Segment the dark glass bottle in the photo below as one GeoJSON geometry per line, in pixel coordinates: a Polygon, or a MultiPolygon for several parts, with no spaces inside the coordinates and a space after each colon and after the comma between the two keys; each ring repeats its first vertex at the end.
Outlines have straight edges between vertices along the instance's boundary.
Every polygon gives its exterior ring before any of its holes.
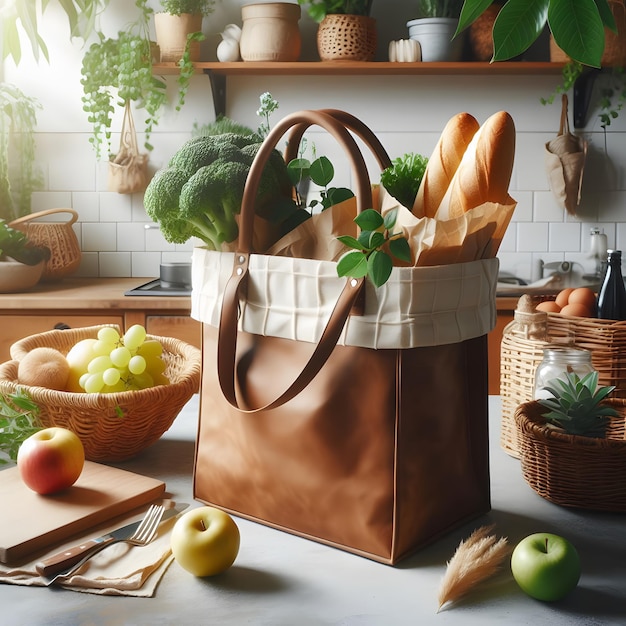
{"type": "Polygon", "coordinates": [[[622,253],[618,250],[608,250],[608,264],[603,283],[598,296],[598,318],[616,320],[626,320],[626,289],[624,283],[621,266],[622,253]]]}

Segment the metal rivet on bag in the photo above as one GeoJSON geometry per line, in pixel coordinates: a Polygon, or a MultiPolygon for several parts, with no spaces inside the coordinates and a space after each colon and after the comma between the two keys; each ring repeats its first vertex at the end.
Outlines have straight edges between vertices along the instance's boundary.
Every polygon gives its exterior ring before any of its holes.
{"type": "Polygon", "coordinates": [[[356,287],[358,283],[358,281],[357,280],[353,278],[350,282],[351,287],[356,287]]]}
{"type": "Polygon", "coordinates": [[[241,276],[243,272],[243,269],[239,267],[239,268],[236,269],[236,274],[239,276],[241,276]]]}
{"type": "Polygon", "coordinates": [[[245,257],[242,255],[240,255],[238,261],[241,264],[243,264],[245,260],[245,257]]]}

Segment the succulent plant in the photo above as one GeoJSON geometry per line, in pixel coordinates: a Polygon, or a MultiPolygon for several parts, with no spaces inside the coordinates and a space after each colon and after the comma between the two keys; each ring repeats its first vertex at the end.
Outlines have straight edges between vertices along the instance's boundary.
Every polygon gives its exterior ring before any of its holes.
{"type": "Polygon", "coordinates": [[[553,398],[542,399],[537,402],[550,411],[543,415],[549,423],[559,426],[569,434],[603,438],[610,418],[618,416],[618,412],[612,407],[601,402],[614,390],[615,386],[608,386],[598,387],[598,372],[594,371],[581,378],[574,372],[566,372],[566,378],[556,378],[543,388],[553,395],[553,398]]]}

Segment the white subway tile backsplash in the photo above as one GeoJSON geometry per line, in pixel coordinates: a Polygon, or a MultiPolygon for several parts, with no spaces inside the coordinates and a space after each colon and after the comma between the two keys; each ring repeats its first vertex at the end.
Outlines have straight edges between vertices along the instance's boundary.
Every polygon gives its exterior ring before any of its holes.
{"type": "Polygon", "coordinates": [[[131,276],[131,253],[127,252],[101,252],[99,255],[99,275],[105,277],[126,277],[131,276]]]}
{"type": "Polygon", "coordinates": [[[159,274],[159,267],[162,260],[160,252],[131,252],[132,276],[137,277],[143,277],[156,278],[159,274]]]}
{"type": "Polygon", "coordinates": [[[561,252],[576,252],[580,250],[581,240],[581,228],[579,223],[568,223],[564,224],[550,224],[548,246],[550,251],[561,252]]]}
{"type": "Polygon", "coordinates": [[[109,252],[117,250],[117,225],[112,222],[99,222],[95,223],[82,223],[82,234],[81,249],[84,251],[99,252],[109,252]]]}
{"type": "Polygon", "coordinates": [[[77,211],[79,217],[79,221],[84,222],[92,222],[99,221],[100,215],[100,194],[94,191],[86,192],[77,191],[72,193],[72,208],[77,211]]]}
{"type": "Polygon", "coordinates": [[[517,250],[520,252],[541,252],[548,251],[549,235],[549,225],[546,223],[517,223],[517,250]]]}
{"type": "Polygon", "coordinates": [[[121,222],[117,224],[116,249],[119,251],[142,252],[145,248],[145,231],[144,224],[140,223],[125,222],[121,222]]]}

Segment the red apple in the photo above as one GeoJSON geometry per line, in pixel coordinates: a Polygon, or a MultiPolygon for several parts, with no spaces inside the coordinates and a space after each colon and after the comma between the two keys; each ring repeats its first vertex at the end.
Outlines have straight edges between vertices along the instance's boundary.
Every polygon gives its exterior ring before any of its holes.
{"type": "Polygon", "coordinates": [[[194,575],[200,577],[211,576],[222,572],[230,567],[236,559],[239,550],[240,540],[239,530],[233,519],[225,511],[209,506],[203,506],[187,512],[178,519],[173,528],[170,540],[172,552],[179,565],[194,575]]]}
{"type": "Polygon", "coordinates": [[[61,427],[51,427],[36,432],[24,441],[18,450],[17,461],[18,470],[23,481],[29,488],[40,494],[52,494],[67,488],[74,484],[81,474],[85,460],[84,449],[81,441],[76,434],[69,430],[61,427]]]}

